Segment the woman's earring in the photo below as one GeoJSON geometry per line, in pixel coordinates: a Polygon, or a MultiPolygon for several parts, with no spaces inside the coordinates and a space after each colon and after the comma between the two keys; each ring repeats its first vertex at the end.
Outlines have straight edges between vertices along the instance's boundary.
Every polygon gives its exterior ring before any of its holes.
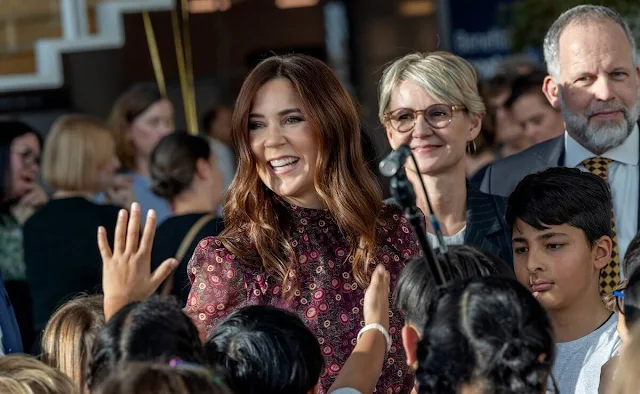
{"type": "Polygon", "coordinates": [[[472,156],[474,156],[477,152],[477,147],[474,139],[473,141],[468,142],[466,149],[468,154],[469,154],[472,156]]]}

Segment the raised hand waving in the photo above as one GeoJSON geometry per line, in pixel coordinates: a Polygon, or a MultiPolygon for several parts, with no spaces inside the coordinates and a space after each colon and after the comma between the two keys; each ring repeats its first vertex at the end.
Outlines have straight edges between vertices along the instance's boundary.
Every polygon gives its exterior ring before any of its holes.
{"type": "Polygon", "coordinates": [[[169,275],[178,265],[178,261],[172,258],[165,260],[155,271],[151,273],[151,250],[155,234],[156,222],[156,215],[153,210],[149,210],[141,239],[140,235],[141,211],[139,203],[132,203],[131,208],[131,215],[124,209],[120,210],[115,231],[113,252],[108,243],[105,227],[98,227],[98,244],[103,264],[103,284],[105,316],[107,320],[121,308],[131,302],[140,301],[152,295],[169,275]]]}

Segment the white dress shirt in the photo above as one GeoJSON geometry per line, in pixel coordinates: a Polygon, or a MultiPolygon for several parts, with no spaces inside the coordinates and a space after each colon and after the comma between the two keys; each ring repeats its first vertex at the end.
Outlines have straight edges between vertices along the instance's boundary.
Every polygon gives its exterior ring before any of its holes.
{"type": "MultiPolygon", "coordinates": [[[[608,168],[608,180],[612,191],[613,205],[617,234],[617,239],[621,264],[629,244],[638,231],[639,181],[640,172],[638,167],[640,143],[638,127],[637,123],[632,132],[622,145],[603,153],[600,157],[608,158],[612,160],[608,168]]],[[[588,171],[581,163],[585,160],[596,156],[581,145],[565,131],[565,167],[574,167],[584,171],[588,171]]]]}

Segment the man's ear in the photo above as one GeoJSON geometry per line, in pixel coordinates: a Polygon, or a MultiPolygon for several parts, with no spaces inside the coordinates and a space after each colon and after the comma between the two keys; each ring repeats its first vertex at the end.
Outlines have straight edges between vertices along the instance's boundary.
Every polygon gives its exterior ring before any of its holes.
{"type": "Polygon", "coordinates": [[[608,236],[602,236],[595,242],[594,249],[594,268],[599,270],[605,267],[611,261],[612,255],[611,257],[612,251],[613,243],[612,239],[608,236]]]}
{"type": "Polygon", "coordinates": [[[547,99],[553,108],[557,110],[560,110],[559,86],[558,85],[554,78],[549,75],[547,75],[544,80],[542,90],[547,99]]]}
{"type": "Polygon", "coordinates": [[[418,366],[417,353],[417,348],[420,341],[420,336],[416,329],[410,325],[406,324],[401,330],[403,346],[405,352],[408,366],[416,370],[418,366]]]}

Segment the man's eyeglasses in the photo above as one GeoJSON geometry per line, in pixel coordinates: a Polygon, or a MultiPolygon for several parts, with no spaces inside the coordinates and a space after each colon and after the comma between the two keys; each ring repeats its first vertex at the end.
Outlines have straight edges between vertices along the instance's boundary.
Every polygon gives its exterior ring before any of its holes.
{"type": "Polygon", "coordinates": [[[400,108],[384,114],[384,119],[389,122],[392,128],[399,132],[403,133],[411,131],[415,126],[419,115],[422,114],[426,122],[432,127],[436,129],[441,129],[447,127],[451,122],[455,111],[464,110],[465,106],[457,105],[435,104],[423,110],[414,110],[410,108],[400,108]]]}
{"type": "Polygon", "coordinates": [[[617,311],[623,315],[624,315],[624,296],[625,294],[623,289],[619,290],[617,290],[613,292],[613,296],[615,297],[616,307],[617,311]]]}

